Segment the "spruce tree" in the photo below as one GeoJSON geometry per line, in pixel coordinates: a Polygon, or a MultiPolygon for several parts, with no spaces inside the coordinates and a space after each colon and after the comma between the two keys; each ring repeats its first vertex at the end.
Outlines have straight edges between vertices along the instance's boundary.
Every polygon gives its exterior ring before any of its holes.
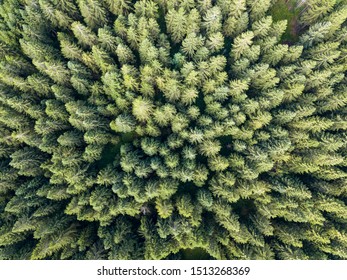
{"type": "Polygon", "coordinates": [[[277,18],[274,13],[278,1],[262,0],[197,0],[188,1],[138,0],[95,1],[5,0],[0,2],[0,259],[178,259],[184,249],[202,248],[213,259],[347,259],[346,116],[346,34],[347,2],[343,0],[310,0],[295,4],[295,31],[292,22],[277,18]]]}

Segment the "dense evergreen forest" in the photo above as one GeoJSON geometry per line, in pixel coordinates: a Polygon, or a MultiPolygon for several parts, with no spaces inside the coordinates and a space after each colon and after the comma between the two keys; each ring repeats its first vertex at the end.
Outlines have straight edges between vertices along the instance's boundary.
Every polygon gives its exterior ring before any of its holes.
{"type": "Polygon", "coordinates": [[[196,258],[225,259],[347,259],[347,77],[347,0],[50,0],[0,0],[0,259],[173,259],[196,258]]]}

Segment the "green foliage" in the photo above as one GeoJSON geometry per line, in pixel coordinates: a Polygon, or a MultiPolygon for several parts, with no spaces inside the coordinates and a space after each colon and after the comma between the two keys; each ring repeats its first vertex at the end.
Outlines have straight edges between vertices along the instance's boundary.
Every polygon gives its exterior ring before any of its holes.
{"type": "Polygon", "coordinates": [[[0,2],[0,259],[151,259],[190,258],[198,251],[206,258],[225,259],[347,259],[347,253],[347,172],[347,149],[346,82],[347,58],[346,28],[347,10],[346,1],[246,0],[189,1],[161,0],[86,0],[72,1],[30,0],[5,0],[0,2]]]}
{"type": "Polygon", "coordinates": [[[306,8],[299,4],[300,2],[304,3],[304,1],[290,0],[277,0],[275,5],[270,9],[271,14],[273,19],[276,21],[284,20],[286,23],[285,32],[282,37],[283,42],[294,42],[298,41],[300,33],[299,17],[300,17],[301,12],[306,8]]]}

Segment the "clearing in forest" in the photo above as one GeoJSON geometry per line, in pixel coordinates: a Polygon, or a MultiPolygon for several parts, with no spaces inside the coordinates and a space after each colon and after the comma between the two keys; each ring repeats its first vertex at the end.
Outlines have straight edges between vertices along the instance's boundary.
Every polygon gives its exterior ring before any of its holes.
{"type": "Polygon", "coordinates": [[[299,16],[302,11],[304,6],[303,1],[293,0],[278,0],[276,4],[272,8],[270,11],[274,21],[287,20],[287,29],[282,38],[282,42],[291,44],[297,42],[302,31],[299,22],[299,16]]]}

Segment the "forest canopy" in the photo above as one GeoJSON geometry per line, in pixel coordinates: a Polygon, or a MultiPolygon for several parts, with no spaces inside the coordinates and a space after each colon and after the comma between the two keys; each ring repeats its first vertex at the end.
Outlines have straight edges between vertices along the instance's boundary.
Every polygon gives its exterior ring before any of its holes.
{"type": "Polygon", "coordinates": [[[0,259],[182,259],[184,250],[202,249],[211,259],[347,259],[347,78],[347,0],[339,0],[59,0],[0,0],[0,259]]]}

